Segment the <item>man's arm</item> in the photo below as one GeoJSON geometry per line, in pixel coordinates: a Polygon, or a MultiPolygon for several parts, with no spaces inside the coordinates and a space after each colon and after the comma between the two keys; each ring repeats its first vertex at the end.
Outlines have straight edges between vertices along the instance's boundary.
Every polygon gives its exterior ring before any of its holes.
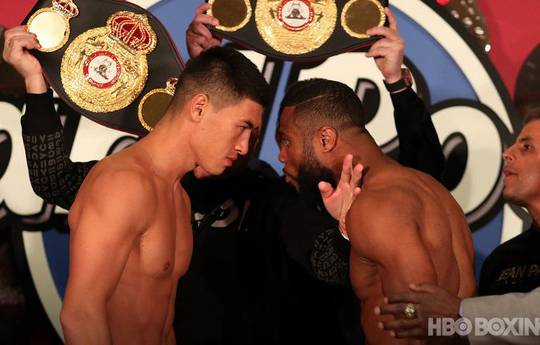
{"type": "MultiPolygon", "coordinates": [[[[362,298],[362,307],[364,331],[369,342],[375,344],[408,344],[402,340],[398,340],[381,330],[379,323],[390,320],[386,317],[374,316],[373,311],[375,307],[383,302],[384,296],[401,292],[407,291],[410,284],[417,281],[423,281],[436,284],[437,276],[433,263],[420,237],[414,215],[418,213],[411,198],[403,191],[388,190],[383,192],[362,192],[352,207],[347,217],[347,227],[351,242],[351,274],[367,269],[371,264],[381,283],[381,287],[373,286],[359,293],[366,293],[362,298]]],[[[353,276],[353,286],[356,283],[353,276]]]]}
{"type": "Polygon", "coordinates": [[[34,34],[27,32],[25,26],[19,26],[6,31],[3,58],[24,78],[27,95],[26,113],[21,120],[28,168],[33,189],[38,195],[50,203],[57,204],[67,209],[70,208],[72,202],[82,181],[95,162],[83,163],[72,163],[65,152],[62,131],[62,126],[53,105],[52,94],[43,76],[40,62],[28,51],[38,48],[39,44],[34,34]]]}
{"type": "MultiPolygon", "coordinates": [[[[456,319],[463,317],[469,319],[474,327],[475,320],[480,318],[488,320],[495,318],[501,319],[505,318],[526,317],[535,325],[535,318],[540,318],[540,287],[528,293],[514,293],[502,295],[467,298],[462,300],[440,287],[428,284],[412,284],[409,291],[388,296],[388,304],[382,304],[376,308],[375,313],[383,315],[393,315],[397,320],[384,322],[384,328],[395,333],[398,338],[406,338],[425,339],[428,335],[428,318],[451,318],[456,319]],[[405,303],[414,303],[417,310],[417,317],[413,320],[403,319],[403,310],[405,303]]],[[[469,343],[473,345],[480,345],[487,344],[492,345],[507,344],[526,345],[539,344],[540,338],[531,332],[529,336],[513,336],[511,331],[507,336],[496,336],[490,335],[474,336],[474,328],[469,336],[458,339],[453,337],[454,343],[469,343]]]]}
{"type": "MultiPolygon", "coordinates": [[[[427,110],[423,102],[411,88],[405,87],[390,94],[395,110],[394,114],[396,128],[400,145],[399,162],[403,165],[420,170],[431,175],[440,181],[443,172],[445,160],[439,140],[431,119],[431,115],[427,110]]],[[[368,35],[378,35],[384,37],[372,45],[366,56],[374,58],[376,64],[383,76],[386,84],[393,84],[403,79],[402,70],[404,55],[404,42],[399,33],[396,20],[391,10],[385,8],[390,27],[378,27],[368,30],[368,35]]]]}
{"type": "Polygon", "coordinates": [[[147,206],[154,204],[151,199],[152,189],[147,179],[135,173],[125,171],[121,172],[103,173],[83,188],[75,206],[71,211],[69,218],[72,231],[70,242],[70,269],[61,317],[61,322],[67,344],[102,345],[112,344],[111,334],[107,319],[107,302],[114,292],[124,269],[129,255],[139,237],[148,226],[148,220],[143,216],[154,214],[147,206]]]}
{"type": "Polygon", "coordinates": [[[412,89],[408,88],[404,90],[390,95],[395,109],[394,116],[396,128],[400,145],[398,161],[403,165],[422,171],[430,175],[440,181],[444,170],[445,160],[441,145],[436,131],[432,122],[431,115],[426,108],[424,103],[412,89]]]}
{"type": "Polygon", "coordinates": [[[35,193],[49,203],[58,205],[66,209],[70,208],[85,177],[97,161],[81,162],[72,162],[65,149],[63,132],[59,117],[54,108],[51,90],[41,94],[27,94],[26,112],[21,120],[23,137],[30,179],[35,193]]]}
{"type": "MultiPolygon", "coordinates": [[[[471,320],[475,324],[474,320],[482,318],[489,320],[496,318],[506,318],[510,319],[519,317],[528,319],[533,325],[538,324],[535,319],[540,318],[540,287],[528,293],[516,293],[494,296],[487,296],[463,299],[461,303],[462,316],[471,320]]],[[[475,345],[490,344],[488,345],[507,344],[526,345],[540,343],[540,336],[534,335],[531,331],[530,336],[513,336],[512,332],[506,335],[497,337],[492,335],[475,336],[474,332],[468,336],[470,344],[475,345]]]]}

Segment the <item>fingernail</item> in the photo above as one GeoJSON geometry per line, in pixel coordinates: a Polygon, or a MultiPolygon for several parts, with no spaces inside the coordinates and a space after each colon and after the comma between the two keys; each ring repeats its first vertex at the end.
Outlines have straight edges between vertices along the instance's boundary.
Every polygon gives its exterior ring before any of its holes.
{"type": "Polygon", "coordinates": [[[374,308],[374,312],[376,315],[380,315],[381,309],[380,311],[380,306],[379,308],[378,306],[374,308]]]}
{"type": "Polygon", "coordinates": [[[395,337],[396,335],[394,331],[391,331],[390,333],[392,337],[395,337]]]}
{"type": "Polygon", "coordinates": [[[379,329],[384,329],[384,326],[382,322],[378,322],[377,326],[378,326],[379,329]]]}
{"type": "Polygon", "coordinates": [[[388,298],[386,297],[385,296],[384,301],[387,305],[388,303],[388,298]]]}

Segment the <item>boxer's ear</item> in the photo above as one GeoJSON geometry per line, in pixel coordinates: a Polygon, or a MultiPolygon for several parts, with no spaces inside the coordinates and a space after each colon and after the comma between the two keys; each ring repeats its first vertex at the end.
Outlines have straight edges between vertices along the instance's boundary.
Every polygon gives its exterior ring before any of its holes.
{"type": "Polygon", "coordinates": [[[190,105],[190,117],[192,121],[196,122],[200,122],[203,118],[207,111],[209,107],[209,98],[207,94],[201,94],[197,94],[192,97],[190,105]]]}
{"type": "Polygon", "coordinates": [[[337,132],[334,127],[322,127],[316,132],[317,137],[317,141],[320,148],[323,153],[331,152],[335,148],[337,144],[337,132]]]}

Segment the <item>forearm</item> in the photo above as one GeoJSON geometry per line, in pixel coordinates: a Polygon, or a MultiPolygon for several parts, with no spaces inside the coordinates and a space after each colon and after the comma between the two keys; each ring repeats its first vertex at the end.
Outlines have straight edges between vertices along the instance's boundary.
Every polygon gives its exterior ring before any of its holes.
{"type": "Polygon", "coordinates": [[[412,89],[408,88],[403,91],[391,95],[393,104],[395,111],[395,123],[400,144],[399,162],[403,165],[420,170],[440,180],[444,169],[445,159],[439,139],[429,113],[424,103],[412,89]]]}
{"type": "Polygon", "coordinates": [[[41,73],[36,75],[28,76],[25,80],[25,84],[26,92],[32,94],[39,94],[44,93],[48,91],[49,87],[42,74],[41,73]]]}
{"type": "Polygon", "coordinates": [[[106,309],[104,305],[100,308],[92,306],[73,308],[63,308],[61,314],[61,321],[66,345],[112,345],[112,340],[111,333],[107,322],[106,309]]]}
{"type": "Polygon", "coordinates": [[[28,169],[32,187],[36,194],[49,203],[61,206],[66,209],[70,208],[81,185],[86,175],[96,162],[76,163],[71,162],[64,150],[63,137],[61,132],[37,136],[23,136],[25,147],[28,169]]]}
{"type": "Polygon", "coordinates": [[[465,298],[462,302],[462,306],[463,316],[469,318],[493,318],[514,317],[517,315],[525,316],[532,319],[536,318],[540,318],[540,308],[538,308],[538,302],[540,299],[540,287],[528,293],[510,293],[502,295],[485,296],[481,297],[465,298]]]}
{"type": "Polygon", "coordinates": [[[27,94],[27,110],[21,121],[28,168],[32,186],[35,192],[47,202],[69,209],[84,178],[95,162],[81,163],[72,163],[65,150],[64,139],[60,119],[54,108],[52,93],[49,91],[38,95],[27,94]]]}

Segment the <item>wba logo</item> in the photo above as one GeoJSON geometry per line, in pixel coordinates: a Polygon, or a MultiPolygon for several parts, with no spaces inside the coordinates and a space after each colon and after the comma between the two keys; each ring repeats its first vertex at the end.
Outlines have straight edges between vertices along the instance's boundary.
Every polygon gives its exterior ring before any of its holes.
{"type": "MultiPolygon", "coordinates": [[[[509,98],[492,66],[483,52],[477,48],[461,27],[453,27],[446,15],[418,0],[393,0],[392,6],[406,44],[406,64],[413,73],[416,89],[428,105],[447,160],[447,170],[444,177],[445,183],[464,210],[472,228],[479,263],[500,242],[521,232],[524,226],[521,211],[503,203],[501,198],[502,182],[502,152],[512,141],[519,128],[518,121],[510,106],[509,98]]],[[[50,319],[60,335],[61,331],[58,317],[67,277],[69,236],[56,225],[65,221],[66,211],[58,207],[47,205],[31,191],[20,127],[20,116],[25,110],[0,98],[0,181],[0,217],[12,221],[21,231],[21,244],[35,287],[50,319]]],[[[278,150],[274,137],[279,102],[287,86],[296,81],[316,77],[338,80],[352,87],[364,101],[369,120],[368,128],[384,151],[394,155],[399,148],[390,97],[384,87],[380,73],[371,59],[358,52],[345,53],[314,64],[292,64],[270,60],[259,54],[245,51],[246,55],[258,66],[275,90],[274,109],[269,109],[259,156],[280,171],[281,166],[277,159],[278,150]]],[[[73,161],[86,161],[101,158],[132,143],[134,138],[94,123],[61,106],[58,112],[63,115],[67,149],[73,161]]],[[[185,2],[166,2],[150,9],[159,17],[167,12],[183,15],[187,24],[194,14],[185,12],[185,2]]],[[[41,138],[34,144],[38,153],[42,145],[54,145],[54,138],[41,138]]],[[[170,31],[177,42],[184,42],[184,30],[170,31]]],[[[189,0],[193,5],[199,1],[189,0]]]]}

